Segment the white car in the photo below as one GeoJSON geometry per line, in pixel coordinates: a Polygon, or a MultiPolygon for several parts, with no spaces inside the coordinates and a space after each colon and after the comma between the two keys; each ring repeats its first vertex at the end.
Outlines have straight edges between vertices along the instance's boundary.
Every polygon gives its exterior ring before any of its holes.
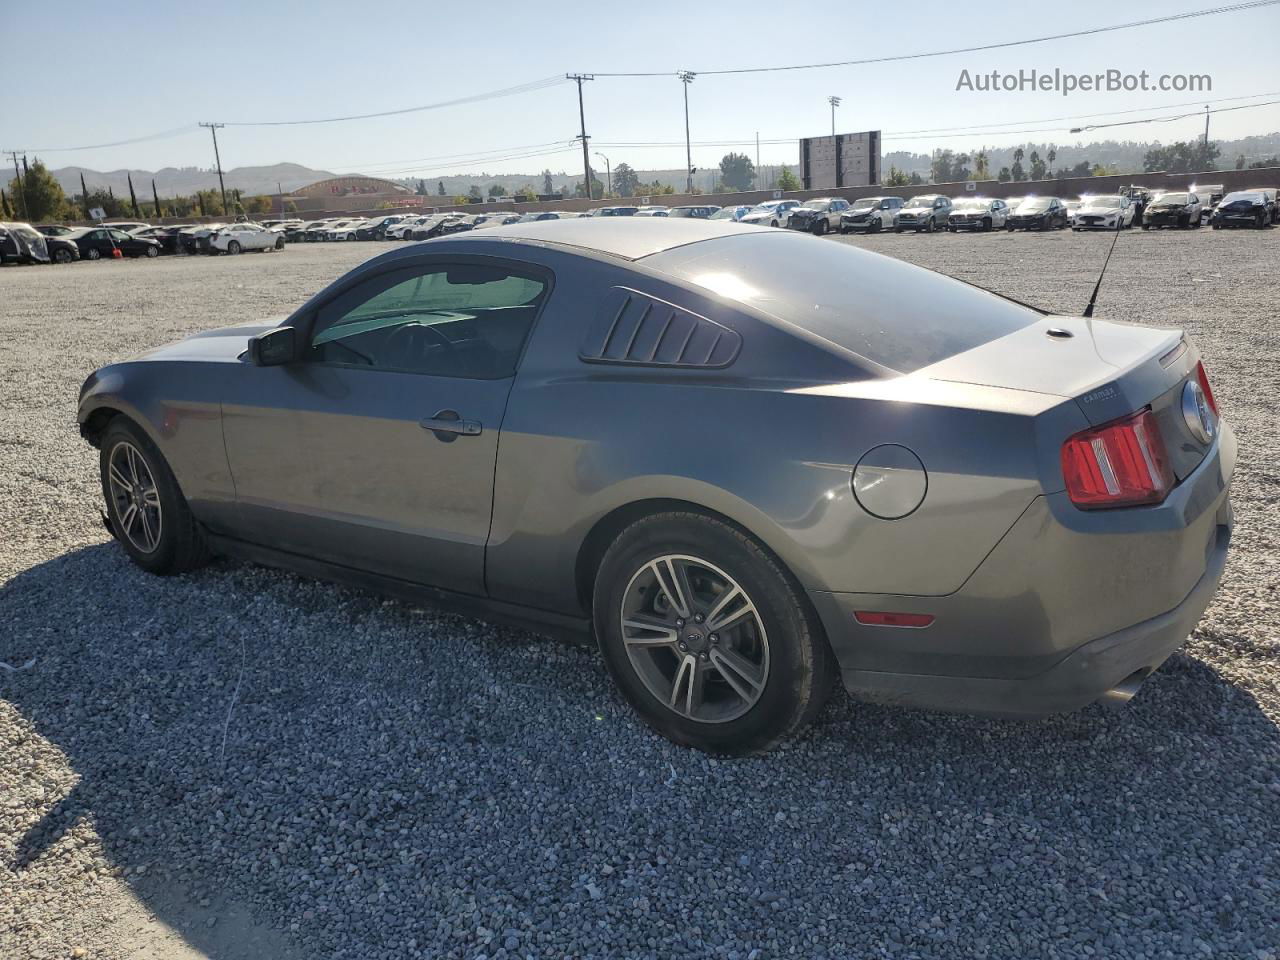
{"type": "Polygon", "coordinates": [[[357,218],[336,223],[328,232],[327,239],[331,241],[353,241],[357,239],[356,231],[369,223],[365,218],[357,218]]]}
{"type": "Polygon", "coordinates": [[[284,248],[284,241],[282,236],[256,223],[244,221],[221,226],[210,234],[209,241],[211,249],[235,255],[247,250],[257,250],[266,251],[284,248]]]}
{"type": "Polygon", "coordinates": [[[432,217],[429,215],[410,217],[388,227],[385,233],[386,239],[406,239],[406,231],[410,231],[415,227],[425,223],[432,217]]]}
{"type": "Polygon", "coordinates": [[[947,231],[952,232],[967,230],[976,232],[1002,228],[1006,225],[1009,209],[1004,200],[996,198],[968,197],[955,199],[947,224],[947,231]]]}
{"type": "Polygon", "coordinates": [[[1134,222],[1135,209],[1128,196],[1112,195],[1085,195],[1082,199],[1071,220],[1072,230],[1079,231],[1085,229],[1106,229],[1129,228],[1134,222]]]}
{"type": "Polygon", "coordinates": [[[777,227],[785,225],[789,211],[801,205],[801,200],[772,200],[763,202],[757,205],[740,218],[739,222],[746,224],[777,227]]]}

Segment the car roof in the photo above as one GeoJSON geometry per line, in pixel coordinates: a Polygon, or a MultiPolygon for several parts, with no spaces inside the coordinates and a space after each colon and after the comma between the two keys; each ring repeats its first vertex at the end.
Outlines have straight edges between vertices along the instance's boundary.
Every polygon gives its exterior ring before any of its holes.
{"type": "Polygon", "coordinates": [[[735,224],[691,218],[603,218],[590,217],[548,220],[499,226],[485,233],[483,242],[500,242],[521,241],[550,243],[594,250],[629,260],[635,260],[679,246],[726,236],[741,236],[742,228],[735,224]]]}

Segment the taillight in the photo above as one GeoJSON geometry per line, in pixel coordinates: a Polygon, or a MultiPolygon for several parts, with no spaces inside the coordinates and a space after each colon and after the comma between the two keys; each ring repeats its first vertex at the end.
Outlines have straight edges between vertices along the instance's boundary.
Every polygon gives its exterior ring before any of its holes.
{"type": "Polygon", "coordinates": [[[1218,408],[1211,388],[1208,381],[1206,372],[1202,361],[1197,363],[1196,376],[1199,384],[1209,406],[1216,417],[1218,414],[1218,408]]]}
{"type": "Polygon", "coordinates": [[[1173,486],[1173,477],[1155,419],[1148,408],[1122,419],[1073,435],[1062,445],[1061,460],[1068,496],[1075,505],[1083,509],[1095,509],[1160,503],[1173,486]]]}

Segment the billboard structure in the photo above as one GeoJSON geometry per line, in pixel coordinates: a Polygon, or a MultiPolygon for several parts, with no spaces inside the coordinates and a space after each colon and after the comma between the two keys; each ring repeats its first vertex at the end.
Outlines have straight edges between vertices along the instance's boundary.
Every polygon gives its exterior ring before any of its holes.
{"type": "Polygon", "coordinates": [[[880,169],[881,135],[879,130],[800,139],[800,165],[803,188],[807,190],[870,185],[880,183],[880,169]]]}

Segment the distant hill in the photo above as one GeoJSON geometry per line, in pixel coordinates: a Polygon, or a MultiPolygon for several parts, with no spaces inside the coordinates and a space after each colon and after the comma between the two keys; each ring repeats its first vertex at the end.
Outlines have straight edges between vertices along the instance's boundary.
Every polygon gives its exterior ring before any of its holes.
{"type": "MultiPolygon", "coordinates": [[[[188,196],[199,190],[216,189],[219,185],[216,170],[193,167],[178,168],[168,167],[157,171],[137,170],[118,170],[103,172],[74,166],[51,170],[68,196],[80,193],[80,177],[82,172],[88,189],[110,187],[117,196],[128,195],[128,175],[132,176],[136,192],[150,196],[150,181],[155,178],[157,190],[161,196],[188,196]]],[[[280,163],[275,165],[238,167],[223,171],[227,190],[238,189],[245,194],[275,194],[281,187],[286,193],[336,174],[293,163],[280,163]]]]}

